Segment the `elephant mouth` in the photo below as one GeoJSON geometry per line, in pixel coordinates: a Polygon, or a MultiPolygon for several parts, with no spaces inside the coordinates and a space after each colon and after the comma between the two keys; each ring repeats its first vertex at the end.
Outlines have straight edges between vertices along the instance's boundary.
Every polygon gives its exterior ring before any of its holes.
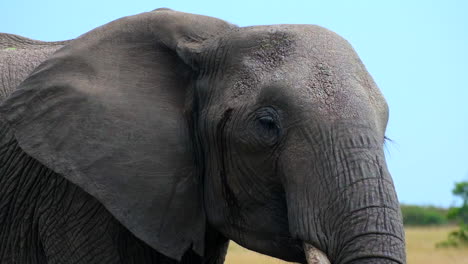
{"type": "Polygon", "coordinates": [[[303,245],[304,251],[306,258],[308,264],[330,264],[330,262],[328,258],[325,253],[313,246],[309,244],[305,243],[303,245]]]}

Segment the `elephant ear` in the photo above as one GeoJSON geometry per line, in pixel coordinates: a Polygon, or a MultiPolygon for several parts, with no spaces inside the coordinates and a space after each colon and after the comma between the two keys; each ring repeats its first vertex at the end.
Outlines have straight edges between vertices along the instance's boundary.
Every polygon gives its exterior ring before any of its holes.
{"type": "Polygon", "coordinates": [[[200,182],[197,176],[186,103],[190,86],[190,68],[186,63],[193,63],[197,47],[206,40],[222,34],[235,26],[214,18],[189,14],[164,9],[120,19],[96,29],[78,38],[57,52],[35,70],[11,97],[0,106],[0,113],[12,128],[21,147],[26,153],[77,185],[96,198],[126,227],[135,235],[163,254],[179,260],[190,247],[202,256],[204,249],[205,223],[200,182]]]}

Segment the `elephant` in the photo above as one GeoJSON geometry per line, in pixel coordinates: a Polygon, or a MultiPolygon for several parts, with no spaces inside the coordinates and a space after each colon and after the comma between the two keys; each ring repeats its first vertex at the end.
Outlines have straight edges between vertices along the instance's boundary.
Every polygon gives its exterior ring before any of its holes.
{"type": "Polygon", "coordinates": [[[249,249],[291,262],[349,264],[382,263],[406,263],[404,233],[398,199],[386,162],[383,148],[389,111],[383,95],[350,44],[336,33],[316,25],[281,25],[240,27],[216,18],[180,12],[164,8],[119,19],[97,28],[65,44],[41,63],[0,106],[0,128],[2,135],[0,145],[0,263],[224,263],[228,242],[232,240],[249,249]]]}
{"type": "Polygon", "coordinates": [[[69,42],[70,41],[64,41],[46,42],[34,40],[12,34],[0,33],[0,72],[1,76],[0,89],[0,102],[4,100],[8,95],[12,93],[19,84],[42,62],[54,52],[69,42]]]}

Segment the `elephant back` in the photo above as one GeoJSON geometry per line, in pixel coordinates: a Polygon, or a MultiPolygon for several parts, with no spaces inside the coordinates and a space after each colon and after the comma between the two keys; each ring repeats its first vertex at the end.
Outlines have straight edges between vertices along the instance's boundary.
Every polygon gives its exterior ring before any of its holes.
{"type": "Polygon", "coordinates": [[[46,42],[34,40],[13,34],[0,33],[0,102],[4,101],[16,88],[21,82],[27,78],[30,73],[40,64],[44,61],[57,50],[69,42],[69,41],[46,42]]]}

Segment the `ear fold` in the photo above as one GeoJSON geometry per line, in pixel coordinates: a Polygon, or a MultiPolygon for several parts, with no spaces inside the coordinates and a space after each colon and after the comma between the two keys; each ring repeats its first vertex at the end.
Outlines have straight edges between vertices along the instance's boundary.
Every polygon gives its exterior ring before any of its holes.
{"type": "Polygon", "coordinates": [[[0,108],[0,113],[11,126],[22,149],[30,155],[97,198],[113,215],[138,237],[162,253],[178,260],[191,245],[198,254],[203,255],[204,245],[205,220],[201,198],[201,188],[194,162],[191,137],[185,111],[185,99],[190,80],[187,73],[191,70],[183,61],[190,61],[188,50],[206,40],[229,30],[233,26],[221,20],[167,10],[160,10],[117,20],[85,34],[60,50],[38,68],[0,108]],[[184,58],[179,56],[182,49],[184,58]]]}

